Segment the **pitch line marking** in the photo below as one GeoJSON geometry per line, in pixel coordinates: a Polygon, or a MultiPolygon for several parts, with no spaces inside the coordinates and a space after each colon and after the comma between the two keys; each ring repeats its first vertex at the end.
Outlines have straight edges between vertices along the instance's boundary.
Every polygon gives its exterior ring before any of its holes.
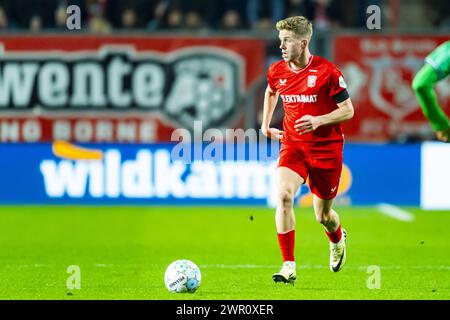
{"type": "MultiPolygon", "coordinates": [[[[200,268],[211,268],[234,269],[251,269],[255,268],[268,269],[276,269],[280,267],[279,265],[258,265],[248,264],[236,265],[214,264],[209,265],[199,265],[200,268]]],[[[380,265],[380,269],[398,270],[407,268],[408,269],[425,269],[429,270],[436,269],[446,270],[450,270],[450,265],[435,265],[437,266],[432,265],[414,266],[404,266],[388,265],[386,266],[380,265]]],[[[295,268],[300,269],[329,269],[329,265],[300,265],[295,268]]],[[[356,265],[354,266],[346,266],[346,268],[362,270],[366,270],[367,266],[356,265]]]]}
{"type": "Polygon", "coordinates": [[[401,221],[410,222],[414,221],[414,216],[413,214],[398,207],[387,203],[379,203],[381,204],[377,205],[377,210],[385,215],[401,221]]]}
{"type": "MultiPolygon", "coordinates": [[[[278,269],[281,265],[267,265],[245,264],[228,265],[226,264],[200,264],[199,267],[202,268],[235,269],[253,269],[257,268],[266,269],[278,269]]],[[[450,265],[419,265],[415,266],[395,265],[379,265],[380,269],[397,270],[405,269],[428,270],[450,270],[450,265]]],[[[36,268],[59,267],[59,265],[45,264],[24,264],[16,265],[8,264],[2,266],[9,268],[36,268]]],[[[94,265],[90,264],[86,267],[106,268],[139,267],[138,265],[132,264],[106,264],[98,263],[94,265]]],[[[329,265],[323,264],[325,265],[297,265],[296,269],[329,269],[329,265]]],[[[346,269],[366,270],[369,265],[346,265],[346,269]]],[[[154,267],[161,265],[152,265],[154,267]]]]}

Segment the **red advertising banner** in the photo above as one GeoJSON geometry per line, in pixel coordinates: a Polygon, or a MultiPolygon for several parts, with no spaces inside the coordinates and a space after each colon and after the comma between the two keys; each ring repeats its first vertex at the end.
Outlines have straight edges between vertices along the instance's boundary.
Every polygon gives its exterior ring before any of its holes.
{"type": "MultiPolygon", "coordinates": [[[[450,36],[433,36],[425,35],[410,36],[398,35],[394,36],[378,35],[372,36],[350,35],[343,35],[334,37],[334,57],[333,61],[343,72],[355,109],[355,117],[343,125],[347,139],[355,141],[388,141],[403,135],[419,135],[430,130],[430,126],[424,117],[411,86],[414,76],[423,65],[425,57],[440,44],[450,38],[450,36]]],[[[439,102],[447,114],[450,114],[450,79],[448,78],[439,82],[436,87],[439,102]]]]}
{"type": "Polygon", "coordinates": [[[236,126],[242,116],[243,96],[263,72],[265,54],[264,41],[251,38],[205,38],[133,36],[94,36],[86,35],[18,36],[0,36],[0,142],[26,142],[64,140],[79,142],[148,142],[169,140],[174,128],[193,128],[195,120],[201,120],[204,130],[211,127],[236,126]]]}

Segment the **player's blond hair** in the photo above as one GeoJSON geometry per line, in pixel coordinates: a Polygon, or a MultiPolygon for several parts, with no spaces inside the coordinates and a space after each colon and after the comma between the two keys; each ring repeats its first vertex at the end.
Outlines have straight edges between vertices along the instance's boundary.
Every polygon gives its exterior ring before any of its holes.
{"type": "Polygon", "coordinates": [[[276,23],[276,29],[279,31],[284,30],[293,31],[296,36],[301,37],[307,37],[309,40],[312,37],[313,29],[312,23],[306,17],[302,16],[296,16],[292,17],[289,17],[285,19],[281,20],[276,23]]]}

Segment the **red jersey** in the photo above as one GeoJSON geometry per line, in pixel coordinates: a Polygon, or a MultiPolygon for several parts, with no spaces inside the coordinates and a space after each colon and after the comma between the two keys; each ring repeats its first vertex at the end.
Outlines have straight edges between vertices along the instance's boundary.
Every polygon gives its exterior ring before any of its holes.
{"type": "Polygon", "coordinates": [[[302,142],[306,145],[326,145],[330,142],[343,142],[343,134],[341,124],[322,126],[311,132],[301,135],[294,129],[295,121],[306,115],[318,116],[329,113],[338,108],[336,103],[332,97],[346,89],[346,86],[342,74],[336,66],[322,57],[312,55],[307,65],[302,70],[293,70],[288,63],[283,60],[273,63],[270,67],[267,73],[268,84],[272,90],[278,92],[283,102],[284,114],[283,126],[284,134],[283,141],[302,142]]]}

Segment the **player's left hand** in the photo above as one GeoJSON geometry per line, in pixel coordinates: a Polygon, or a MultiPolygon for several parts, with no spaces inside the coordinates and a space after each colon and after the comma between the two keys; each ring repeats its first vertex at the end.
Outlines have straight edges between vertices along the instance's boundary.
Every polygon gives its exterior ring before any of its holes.
{"type": "Polygon", "coordinates": [[[313,116],[309,115],[304,115],[304,116],[297,120],[295,122],[294,128],[300,134],[304,134],[316,130],[321,124],[320,118],[318,117],[313,116]]]}

